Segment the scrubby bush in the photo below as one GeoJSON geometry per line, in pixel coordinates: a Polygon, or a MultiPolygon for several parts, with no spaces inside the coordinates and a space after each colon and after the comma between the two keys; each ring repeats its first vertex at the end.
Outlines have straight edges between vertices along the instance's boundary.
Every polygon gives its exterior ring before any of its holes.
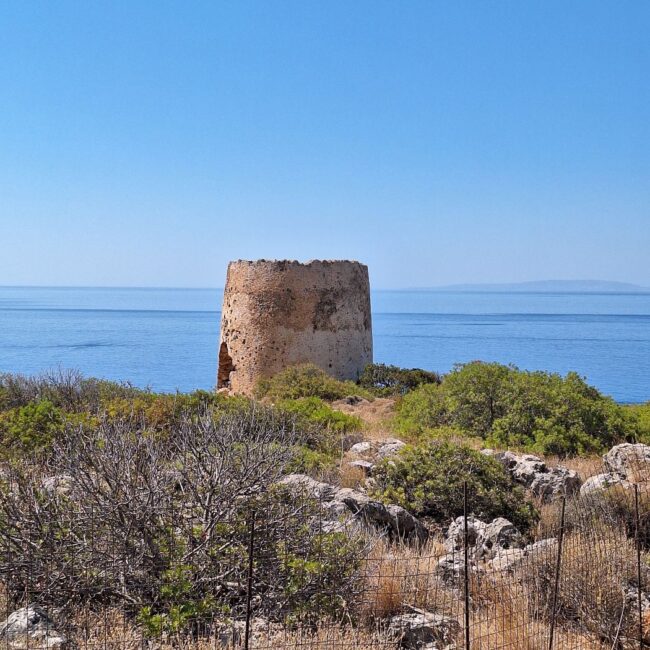
{"type": "Polygon", "coordinates": [[[398,404],[395,421],[397,429],[403,434],[416,436],[448,424],[449,419],[444,388],[436,384],[426,384],[408,394],[398,404]]]}
{"type": "Polygon", "coordinates": [[[376,395],[383,396],[402,395],[424,384],[439,384],[441,380],[440,374],[420,369],[405,369],[394,365],[376,364],[368,364],[359,378],[359,385],[376,395]]]}
{"type": "Polygon", "coordinates": [[[341,381],[334,378],[318,367],[312,364],[303,364],[301,365],[291,366],[269,379],[261,380],[256,387],[255,394],[258,399],[266,398],[274,402],[282,400],[315,397],[328,401],[332,401],[352,396],[370,397],[369,393],[351,381],[341,381]]]}
{"type": "Polygon", "coordinates": [[[275,405],[275,410],[300,432],[302,442],[294,447],[294,455],[289,471],[312,474],[319,474],[334,467],[341,454],[341,438],[343,434],[360,430],[362,426],[361,420],[357,417],[333,409],[319,397],[306,397],[293,400],[282,400],[275,405]]]}
{"type": "Polygon", "coordinates": [[[339,433],[343,433],[360,430],[362,426],[361,420],[357,417],[331,408],[328,404],[318,397],[305,397],[294,400],[283,400],[276,405],[280,409],[288,413],[296,416],[299,420],[318,424],[324,427],[329,431],[339,433]]]}
{"type": "Polygon", "coordinates": [[[488,520],[501,516],[507,518],[523,530],[527,530],[536,519],[536,511],[525,499],[523,491],[515,484],[499,462],[468,447],[440,441],[429,441],[422,445],[405,447],[397,456],[383,461],[377,465],[373,474],[376,480],[375,495],[385,501],[399,504],[418,516],[428,517],[442,525],[448,525],[452,519],[463,514],[463,490],[465,481],[467,485],[469,510],[477,517],[488,520]]]}
{"type": "Polygon", "coordinates": [[[43,399],[5,412],[0,415],[0,440],[4,449],[20,449],[29,452],[40,449],[52,443],[56,436],[62,431],[64,420],[62,411],[48,400],[43,399]]]}
{"type": "Polygon", "coordinates": [[[291,616],[304,621],[322,614],[335,617],[341,612],[355,587],[353,576],[360,558],[361,540],[313,527],[321,515],[317,502],[288,496],[276,483],[291,462],[295,445],[300,443],[300,432],[286,426],[273,409],[261,409],[223,415],[208,410],[179,418],[172,437],[153,434],[136,419],[106,419],[92,432],[74,426],[55,439],[47,464],[17,463],[7,469],[0,490],[0,579],[11,607],[23,606],[36,590],[41,604],[55,608],[120,606],[154,634],[190,629],[218,618],[241,617],[246,607],[246,583],[251,516],[255,516],[255,614],[281,620],[291,616]],[[56,487],[44,480],[48,475],[67,477],[56,487]]]}
{"type": "Polygon", "coordinates": [[[637,432],[637,440],[646,444],[650,444],[650,402],[642,404],[628,405],[625,408],[627,414],[635,421],[637,432]]]}
{"type": "Polygon", "coordinates": [[[84,411],[94,413],[100,410],[103,401],[115,398],[130,398],[150,392],[134,387],[127,383],[120,383],[85,377],[78,371],[59,369],[31,377],[6,373],[0,374],[0,409],[8,409],[21,407],[33,402],[47,400],[57,407],[69,412],[77,412],[84,411]]]}
{"type": "Polygon", "coordinates": [[[15,458],[19,459],[34,453],[48,450],[58,437],[62,435],[66,426],[79,426],[92,427],[95,423],[94,418],[84,413],[67,413],[45,398],[0,413],[0,458],[9,459],[15,458]]]}
{"type": "Polygon", "coordinates": [[[187,414],[203,412],[209,407],[219,412],[234,412],[249,409],[250,401],[245,398],[230,398],[206,391],[197,391],[185,394],[179,393],[163,394],[143,392],[128,396],[113,396],[101,399],[98,413],[111,419],[127,419],[138,420],[145,424],[149,430],[160,432],[171,431],[187,414]]]}
{"type": "Polygon", "coordinates": [[[544,454],[566,455],[602,451],[623,440],[635,437],[637,428],[633,418],[611,399],[604,396],[575,373],[570,373],[565,377],[550,373],[521,371],[514,367],[491,363],[475,362],[455,367],[443,380],[440,386],[430,385],[423,386],[406,395],[400,405],[396,421],[397,427],[402,431],[416,435],[439,426],[449,425],[457,427],[469,434],[479,436],[494,446],[522,448],[544,454]]]}

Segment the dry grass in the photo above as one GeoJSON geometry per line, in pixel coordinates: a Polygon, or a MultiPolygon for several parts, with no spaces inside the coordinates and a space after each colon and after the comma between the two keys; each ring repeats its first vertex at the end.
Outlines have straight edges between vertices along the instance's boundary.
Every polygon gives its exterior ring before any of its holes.
{"type": "Polygon", "coordinates": [[[389,545],[382,541],[372,548],[366,562],[364,589],[360,608],[362,618],[367,621],[382,619],[407,611],[412,607],[440,613],[453,614],[459,597],[436,576],[436,564],[445,551],[440,541],[432,538],[424,547],[417,548],[404,545],[389,545]]]}
{"type": "MultiPolygon", "coordinates": [[[[444,584],[435,572],[437,562],[445,552],[440,540],[434,539],[420,549],[378,540],[371,548],[365,564],[364,587],[359,603],[349,603],[360,610],[357,629],[323,622],[318,629],[293,629],[272,625],[267,628],[255,627],[250,647],[259,650],[394,650],[396,644],[379,628],[389,617],[417,608],[453,617],[462,625],[464,614],[461,580],[455,585],[444,584]]],[[[612,647],[612,639],[624,602],[621,585],[633,580],[635,571],[634,543],[610,528],[607,537],[588,530],[567,534],[560,585],[559,615],[554,647],[558,650],[604,650],[612,647]]],[[[514,573],[487,571],[471,576],[471,647],[475,650],[541,650],[548,647],[549,629],[549,582],[554,576],[556,546],[547,552],[522,563],[514,573]]],[[[100,613],[82,611],[70,621],[75,632],[72,636],[78,647],[108,650],[136,650],[146,646],[162,650],[180,649],[203,650],[222,648],[243,649],[242,634],[235,635],[234,645],[213,632],[198,638],[181,637],[147,640],[137,626],[118,611],[108,609],[100,613]]],[[[634,632],[634,618],[623,616],[622,630],[629,638],[634,632]]],[[[462,631],[455,646],[462,647],[462,631]]]]}
{"type": "Polygon", "coordinates": [[[576,471],[580,478],[583,482],[589,478],[605,471],[603,464],[602,456],[576,456],[562,459],[555,457],[545,457],[544,460],[549,467],[560,465],[572,470],[576,471]]]}
{"type": "Polygon", "coordinates": [[[363,428],[364,438],[368,440],[382,440],[392,435],[391,430],[391,421],[394,414],[396,400],[393,398],[378,398],[371,401],[363,399],[356,403],[350,404],[343,400],[336,401],[331,404],[332,408],[360,418],[363,423],[363,428]]]}
{"type": "MultiPolygon", "coordinates": [[[[523,592],[515,593],[505,585],[491,606],[485,606],[472,615],[470,627],[471,633],[471,647],[475,650],[539,650],[548,648],[550,630],[548,624],[530,616],[527,604],[528,598],[523,592]]],[[[557,629],[554,646],[558,650],[604,650],[611,647],[604,644],[594,637],[567,630],[557,629]]]]}
{"type": "MultiPolygon", "coordinates": [[[[151,647],[157,650],[240,650],[244,649],[243,632],[241,626],[233,642],[231,633],[208,635],[200,638],[172,635],[163,639],[147,639],[138,628],[114,610],[107,610],[100,614],[85,612],[76,617],[77,632],[72,636],[77,647],[91,650],[140,650],[145,647],[151,647]]],[[[253,627],[250,645],[250,650],[298,650],[299,648],[313,650],[376,650],[395,646],[377,630],[357,630],[337,624],[325,624],[317,630],[310,629],[298,630],[253,627]]],[[[36,646],[32,650],[39,650],[36,646]]]]}
{"type": "Polygon", "coordinates": [[[358,467],[353,466],[348,462],[344,460],[341,465],[339,472],[338,480],[341,487],[357,489],[364,486],[366,475],[363,469],[358,467]]]}
{"type": "MultiPolygon", "coordinates": [[[[558,625],[572,626],[605,640],[611,645],[618,635],[620,625],[620,638],[634,635],[637,623],[634,610],[626,600],[625,589],[636,589],[636,552],[634,543],[618,530],[605,526],[576,529],[567,535],[564,541],[558,595],[558,625]]],[[[534,558],[520,569],[521,579],[528,587],[528,608],[536,618],[549,619],[550,614],[558,550],[553,549],[534,558]]],[[[647,569],[644,567],[645,579],[647,584],[647,569]]]]}

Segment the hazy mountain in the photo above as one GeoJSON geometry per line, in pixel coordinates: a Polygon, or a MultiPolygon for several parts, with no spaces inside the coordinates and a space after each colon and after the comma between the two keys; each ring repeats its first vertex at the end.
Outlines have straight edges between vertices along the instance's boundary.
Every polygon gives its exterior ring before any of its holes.
{"type": "Polygon", "coordinates": [[[436,287],[432,287],[431,290],[448,291],[473,291],[496,292],[532,292],[567,293],[585,292],[602,293],[627,293],[650,292],[650,287],[645,287],[635,284],[612,281],[586,280],[545,280],[516,283],[488,284],[459,284],[436,287]]]}

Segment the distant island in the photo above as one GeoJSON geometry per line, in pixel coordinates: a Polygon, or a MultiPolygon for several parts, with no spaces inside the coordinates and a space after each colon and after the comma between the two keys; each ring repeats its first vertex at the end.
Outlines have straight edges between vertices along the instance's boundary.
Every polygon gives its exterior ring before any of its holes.
{"type": "Polygon", "coordinates": [[[642,293],[650,292],[650,288],[630,283],[611,281],[587,280],[543,280],[514,283],[457,284],[425,288],[432,291],[487,292],[532,292],[555,293],[642,293]]]}

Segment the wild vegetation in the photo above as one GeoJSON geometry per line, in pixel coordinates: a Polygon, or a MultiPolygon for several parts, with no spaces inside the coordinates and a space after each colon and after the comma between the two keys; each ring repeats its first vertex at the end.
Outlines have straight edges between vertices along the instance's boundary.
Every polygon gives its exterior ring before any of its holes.
{"type": "MultiPolygon", "coordinates": [[[[650,405],[622,406],[605,397],[574,374],[531,373],[496,364],[473,363],[459,366],[446,376],[379,365],[367,368],[359,383],[337,381],[313,366],[293,367],[260,385],[255,400],[200,390],[187,394],[161,394],[124,384],[86,378],[75,372],[58,372],[34,378],[0,374],[0,582],[9,612],[35,600],[68,621],[67,633],[78,636],[89,623],[119,617],[124,635],[178,645],[174,638],[209,644],[242,621],[248,606],[266,629],[266,647],[396,647],[390,621],[415,609],[438,613],[452,623],[462,621],[461,574],[443,541],[448,525],[463,512],[463,485],[467,485],[471,515],[487,523],[503,516],[523,534],[522,544],[558,537],[559,503],[543,503],[520,484],[498,459],[479,451],[484,446],[546,453],[582,468],[583,478],[603,470],[593,456],[622,441],[650,441],[650,405]],[[424,524],[429,536],[416,543],[375,524],[387,512],[408,522],[398,507],[424,524]],[[393,405],[393,417],[369,426],[363,414],[374,402],[393,405]],[[282,481],[290,473],[305,475],[315,488],[297,492],[282,481]],[[249,604],[247,586],[252,566],[255,596],[249,604]],[[337,498],[327,494],[350,484],[355,487],[337,498]],[[253,565],[249,549],[252,521],[255,532],[253,565]]],[[[634,537],[649,548],[648,516],[638,530],[633,493],[612,487],[569,502],[565,524],[567,557],[558,595],[561,611],[557,636],[572,648],[609,648],[623,634],[632,639],[637,627],[630,601],[638,587],[634,537]]],[[[480,560],[471,579],[473,648],[535,648],[546,644],[556,562],[553,545],[502,572],[488,572],[490,557],[480,560]]],[[[638,495],[644,513],[650,508],[647,490],[638,495]]]]}
{"type": "Polygon", "coordinates": [[[602,452],[618,442],[642,438],[644,412],[624,408],[589,385],[574,372],[564,377],[553,373],[521,371],[514,367],[491,363],[475,362],[457,366],[438,384],[426,384],[406,395],[399,406],[396,422],[399,431],[417,437],[446,426],[456,427],[468,436],[476,437],[495,447],[525,449],[537,453],[564,456],[602,452]]]}
{"type": "Polygon", "coordinates": [[[490,520],[504,516],[522,530],[527,531],[535,521],[535,508],[526,500],[522,488],[516,485],[499,462],[469,447],[447,442],[432,441],[425,444],[405,447],[396,457],[383,460],[377,467],[373,475],[377,482],[371,492],[384,501],[401,505],[418,516],[427,517],[444,527],[463,513],[464,484],[472,496],[472,512],[481,519],[490,520]]]}
{"type": "Polygon", "coordinates": [[[378,396],[389,396],[402,395],[424,384],[439,384],[441,380],[440,374],[420,369],[404,369],[393,365],[379,364],[368,364],[359,378],[359,385],[378,396]]]}

